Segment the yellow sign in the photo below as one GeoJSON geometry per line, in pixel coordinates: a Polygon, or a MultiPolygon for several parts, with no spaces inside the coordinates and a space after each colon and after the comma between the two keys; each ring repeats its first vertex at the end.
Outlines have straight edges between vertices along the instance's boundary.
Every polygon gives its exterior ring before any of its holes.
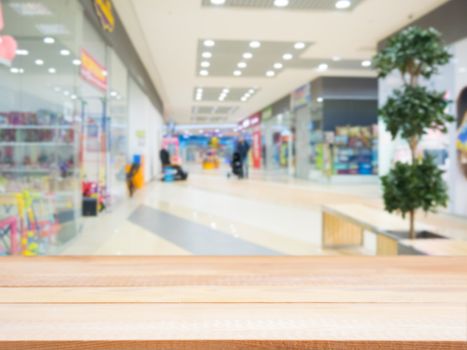
{"type": "Polygon", "coordinates": [[[113,6],[111,2],[111,0],[95,0],[94,2],[95,4],[96,12],[98,16],[103,27],[106,31],[113,32],[115,28],[115,18],[113,10],[113,6]]]}

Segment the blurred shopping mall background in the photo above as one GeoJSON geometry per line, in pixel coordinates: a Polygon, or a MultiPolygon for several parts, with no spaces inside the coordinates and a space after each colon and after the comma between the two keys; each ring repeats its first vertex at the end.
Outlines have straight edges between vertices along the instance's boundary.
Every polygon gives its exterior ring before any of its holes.
{"type": "Polygon", "coordinates": [[[467,37],[466,0],[101,0],[0,0],[0,255],[366,255],[389,254],[467,255],[467,182],[466,139],[460,136],[467,120],[467,37]],[[384,212],[380,179],[398,161],[410,161],[410,147],[402,138],[392,139],[377,111],[402,81],[397,73],[379,79],[371,60],[385,45],[389,37],[410,25],[437,28],[453,58],[425,86],[444,92],[450,103],[447,111],[457,120],[449,124],[447,133],[429,129],[419,144],[419,154],[433,156],[447,186],[449,198],[446,208],[417,216],[417,228],[442,236],[410,240],[399,233],[406,223],[399,215],[384,212]],[[238,179],[230,165],[241,135],[250,147],[246,159],[249,178],[238,179]],[[177,181],[176,170],[161,166],[160,149],[168,150],[171,163],[190,173],[186,181],[177,181]],[[132,198],[128,192],[129,181],[136,191],[132,198]]]}

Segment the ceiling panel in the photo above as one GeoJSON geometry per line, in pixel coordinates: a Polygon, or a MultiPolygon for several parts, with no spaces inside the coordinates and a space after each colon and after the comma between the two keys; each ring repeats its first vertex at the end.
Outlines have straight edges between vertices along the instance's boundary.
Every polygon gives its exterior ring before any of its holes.
{"type": "Polygon", "coordinates": [[[196,64],[198,76],[202,76],[202,70],[207,71],[209,76],[235,76],[234,71],[241,71],[241,77],[264,77],[267,71],[274,70],[275,74],[279,74],[291,63],[300,59],[300,56],[313,44],[306,41],[300,49],[295,48],[296,41],[262,41],[260,47],[254,49],[250,45],[251,41],[229,40],[214,40],[214,46],[208,47],[204,44],[207,39],[198,40],[197,66],[196,64]],[[280,62],[284,68],[275,69],[273,65],[280,62]],[[283,59],[284,54],[291,54],[292,58],[288,60],[283,59]],[[203,58],[203,54],[209,52],[212,56],[209,58],[203,58]],[[247,53],[251,54],[252,58],[245,58],[243,55],[247,53]],[[245,64],[245,67],[239,66],[239,64],[245,64]],[[209,65],[204,68],[203,65],[209,65]]]}
{"type": "MultiPolygon", "coordinates": [[[[286,7],[278,8],[274,6],[274,0],[226,0],[225,4],[221,6],[212,4],[210,0],[202,0],[202,6],[207,7],[232,7],[241,8],[264,9],[269,9],[274,8],[278,10],[301,10],[308,11],[312,10],[327,11],[336,10],[335,3],[336,5],[336,0],[290,0],[289,5],[286,7]]],[[[352,0],[351,6],[344,11],[351,11],[365,0],[352,0]]]]}
{"type": "Polygon", "coordinates": [[[225,6],[211,7],[210,1],[168,0],[164,1],[146,0],[131,1],[125,0],[113,0],[134,44],[163,98],[166,109],[165,115],[179,123],[188,123],[194,115],[191,109],[193,105],[238,106],[237,113],[227,118],[239,120],[260,110],[304,84],[320,76],[377,76],[370,67],[361,67],[361,61],[370,59],[374,55],[377,42],[408,23],[408,18],[417,19],[449,0],[375,0],[353,1],[353,11],[336,11],[334,1],[320,1],[291,0],[288,8],[272,8],[273,1],[242,0],[226,0],[225,6]],[[211,96],[206,92],[200,101],[196,100],[195,88],[200,87],[238,88],[251,86],[260,90],[246,103],[234,99],[233,94],[226,96],[224,102],[218,101],[219,89],[211,96]],[[286,51],[293,50],[295,41],[305,42],[309,46],[301,51],[295,51],[295,60],[283,61],[282,56],[286,51]],[[242,59],[242,54],[250,51],[253,55],[239,77],[232,75],[237,65],[242,59]],[[280,59],[285,66],[277,71],[274,78],[267,78],[264,72],[280,59]],[[208,76],[200,76],[201,61],[208,60],[208,76]],[[263,45],[256,49],[248,47],[251,40],[260,40],[263,45]],[[204,47],[202,39],[211,39],[215,41],[214,47],[204,47]],[[327,64],[329,69],[325,72],[317,69],[320,64],[327,64]],[[211,52],[213,57],[201,57],[202,52],[211,52]],[[336,56],[343,58],[338,63],[331,59],[336,56]]]}
{"type": "Polygon", "coordinates": [[[252,98],[259,91],[255,88],[251,87],[237,87],[233,88],[223,87],[198,87],[193,90],[193,101],[226,102],[246,102],[252,98]]]}

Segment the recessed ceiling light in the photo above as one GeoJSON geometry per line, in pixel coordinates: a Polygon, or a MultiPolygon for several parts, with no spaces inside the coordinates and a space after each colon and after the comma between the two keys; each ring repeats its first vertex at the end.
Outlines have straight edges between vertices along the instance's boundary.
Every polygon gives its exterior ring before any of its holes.
{"type": "Polygon", "coordinates": [[[215,46],[215,42],[212,40],[205,40],[204,42],[204,46],[208,47],[212,47],[215,46]]]}
{"type": "Polygon", "coordinates": [[[114,97],[118,96],[118,93],[115,91],[111,91],[110,94],[110,96],[114,97]]]}
{"type": "Polygon", "coordinates": [[[274,6],[279,7],[285,7],[289,5],[289,0],[275,0],[274,2],[274,6]]]}
{"type": "Polygon", "coordinates": [[[78,59],[74,59],[72,62],[73,65],[77,66],[81,65],[81,61],[78,59]]]}
{"type": "Polygon", "coordinates": [[[226,0],[210,0],[211,4],[216,5],[221,5],[225,4],[226,0]]]}
{"type": "Polygon", "coordinates": [[[200,101],[202,98],[202,96],[198,96],[197,94],[196,99],[198,101],[200,101]]]}
{"type": "Polygon", "coordinates": [[[212,57],[212,53],[210,52],[203,52],[202,55],[203,58],[210,58],[212,57]]]}
{"type": "Polygon", "coordinates": [[[69,97],[73,100],[77,99],[77,95],[74,94],[69,97]]]}
{"type": "Polygon", "coordinates": [[[283,68],[283,64],[278,62],[279,63],[276,63],[272,66],[276,69],[281,69],[283,68]]]}
{"type": "Polygon", "coordinates": [[[237,67],[241,68],[245,68],[247,67],[247,63],[243,62],[239,62],[237,65],[237,67]]]}
{"type": "Polygon", "coordinates": [[[283,59],[286,60],[291,60],[293,57],[293,55],[289,53],[287,53],[283,55],[283,59]]]}
{"type": "Polygon", "coordinates": [[[243,58],[246,59],[251,59],[253,56],[253,54],[249,52],[247,52],[243,54],[243,58]]]}
{"type": "Polygon", "coordinates": [[[370,60],[365,60],[363,61],[362,61],[361,65],[364,67],[370,67],[372,63],[370,60]]]}
{"type": "Polygon", "coordinates": [[[259,48],[261,45],[262,44],[258,41],[251,41],[249,45],[252,48],[259,48]]]}
{"type": "Polygon", "coordinates": [[[206,70],[201,70],[200,73],[201,76],[208,76],[209,74],[210,73],[206,70]]]}
{"type": "Polygon", "coordinates": [[[55,39],[52,37],[45,37],[43,40],[44,43],[47,44],[53,44],[55,43],[55,39]]]}
{"type": "Polygon", "coordinates": [[[42,66],[44,63],[45,62],[41,59],[36,59],[35,62],[36,65],[42,66]]]}
{"type": "Polygon", "coordinates": [[[201,67],[206,68],[210,67],[210,63],[208,61],[204,61],[202,62],[201,63],[201,67]]]}
{"type": "Polygon", "coordinates": [[[37,30],[42,34],[45,36],[57,36],[68,35],[71,33],[70,32],[66,26],[62,24],[54,23],[46,23],[44,24],[40,24],[36,25],[37,30]]]}
{"type": "Polygon", "coordinates": [[[243,97],[241,99],[242,102],[246,102],[247,100],[247,98],[243,97]]]}
{"type": "Polygon", "coordinates": [[[19,72],[19,68],[12,67],[10,70],[10,72],[14,74],[18,74],[19,72]]]}
{"type": "Polygon", "coordinates": [[[350,7],[351,5],[351,1],[349,0],[338,0],[335,5],[336,8],[339,9],[346,9],[350,7]]]}
{"type": "Polygon", "coordinates": [[[64,56],[68,56],[72,53],[70,51],[66,49],[62,49],[60,52],[61,55],[64,56]]]}
{"type": "Polygon", "coordinates": [[[53,68],[49,68],[48,71],[50,74],[55,74],[56,73],[56,69],[52,67],[53,68]]]}
{"type": "Polygon", "coordinates": [[[336,62],[341,60],[341,57],[337,56],[333,56],[332,59],[332,60],[336,62]]]}
{"type": "Polygon", "coordinates": [[[222,91],[222,93],[227,94],[231,91],[227,88],[224,88],[222,91]]]}
{"type": "Polygon", "coordinates": [[[29,53],[29,51],[24,49],[17,49],[16,51],[16,55],[21,56],[27,56],[29,53]]]}
{"type": "Polygon", "coordinates": [[[317,100],[318,103],[322,103],[324,101],[323,97],[318,97],[317,100]]]}
{"type": "Polygon", "coordinates": [[[70,94],[70,92],[69,91],[65,91],[62,93],[66,96],[69,96],[70,94]]]}
{"type": "Polygon", "coordinates": [[[328,70],[329,67],[328,64],[323,63],[322,65],[321,63],[318,67],[319,72],[320,71],[324,71],[328,70]]]}
{"type": "Polygon", "coordinates": [[[19,14],[23,16],[45,16],[52,15],[52,14],[48,8],[44,5],[40,3],[32,2],[13,2],[8,5],[13,9],[19,14]]]}
{"type": "Polygon", "coordinates": [[[235,70],[233,73],[234,76],[241,76],[242,74],[243,73],[239,70],[235,70]]]}
{"type": "Polygon", "coordinates": [[[256,91],[253,89],[251,89],[247,91],[251,94],[252,94],[256,91]]]}
{"type": "Polygon", "coordinates": [[[294,48],[298,50],[304,49],[306,45],[304,44],[306,43],[301,42],[297,42],[296,44],[295,42],[294,48]]]}
{"type": "Polygon", "coordinates": [[[271,77],[275,76],[275,72],[271,70],[270,70],[266,72],[266,76],[271,77]]]}

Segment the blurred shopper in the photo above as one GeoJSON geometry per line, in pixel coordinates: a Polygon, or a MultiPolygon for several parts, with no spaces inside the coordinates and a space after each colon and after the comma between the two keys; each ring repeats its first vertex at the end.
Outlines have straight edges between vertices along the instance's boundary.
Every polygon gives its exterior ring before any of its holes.
{"type": "Polygon", "coordinates": [[[129,194],[132,198],[136,188],[135,183],[135,176],[138,171],[140,168],[140,164],[136,163],[132,163],[131,166],[126,175],[126,180],[129,193],[129,194]]]}
{"type": "MultiPolygon", "coordinates": [[[[232,156],[231,163],[231,168],[232,174],[238,177],[239,178],[243,178],[244,174],[243,173],[243,166],[239,152],[234,152],[232,156]]],[[[229,172],[228,177],[230,177],[230,173],[229,172]]]]}
{"type": "Polygon", "coordinates": [[[188,173],[182,169],[181,165],[173,164],[171,162],[170,155],[169,151],[165,148],[163,147],[160,151],[160,159],[162,166],[162,170],[164,173],[166,169],[170,168],[176,171],[176,172],[175,176],[176,180],[186,180],[188,177],[188,173]]]}
{"type": "Polygon", "coordinates": [[[248,154],[250,149],[250,145],[249,144],[241,134],[238,139],[235,149],[235,153],[238,153],[242,166],[243,172],[242,177],[248,178],[249,173],[248,170],[248,154]]]}

